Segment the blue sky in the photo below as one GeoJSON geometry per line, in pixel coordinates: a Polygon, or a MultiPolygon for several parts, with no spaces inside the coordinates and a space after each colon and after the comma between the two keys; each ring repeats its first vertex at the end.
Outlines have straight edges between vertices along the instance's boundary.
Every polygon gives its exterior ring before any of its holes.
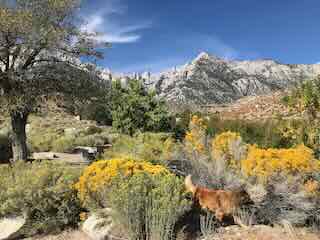
{"type": "Polygon", "coordinates": [[[138,72],[147,71],[158,72],[172,67],[176,65],[181,65],[191,60],[203,51],[222,57],[230,59],[246,59],[271,58],[284,63],[315,63],[320,62],[320,0],[314,0],[83,0],[82,13],[87,22],[87,29],[101,32],[100,38],[112,43],[112,48],[105,50],[105,59],[97,63],[102,66],[117,72],[138,72]]]}

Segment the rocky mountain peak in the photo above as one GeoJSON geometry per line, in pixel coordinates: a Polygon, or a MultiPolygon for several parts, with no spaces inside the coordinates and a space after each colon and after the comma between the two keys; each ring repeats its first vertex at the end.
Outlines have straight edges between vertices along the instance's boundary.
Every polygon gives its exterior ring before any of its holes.
{"type": "Polygon", "coordinates": [[[201,52],[192,62],[192,63],[205,62],[209,62],[207,61],[213,62],[220,61],[224,61],[223,59],[217,56],[209,54],[210,53],[205,52],[201,52]]]}
{"type": "Polygon", "coordinates": [[[222,103],[229,103],[246,96],[253,96],[272,93],[271,92],[285,89],[307,79],[313,78],[320,73],[320,65],[288,64],[282,64],[271,59],[261,59],[253,61],[234,61],[230,60],[226,61],[219,57],[213,56],[206,52],[201,52],[194,60],[180,68],[175,72],[166,72],[162,73],[160,78],[155,79],[154,85],[159,95],[171,102],[179,104],[188,104],[202,105],[222,103]]]}
{"type": "MultiPolygon", "coordinates": [[[[206,52],[201,52],[194,60],[182,66],[155,75],[148,73],[139,74],[139,77],[147,87],[156,90],[159,96],[171,103],[179,105],[183,104],[188,105],[202,105],[226,103],[231,103],[243,97],[268,94],[278,90],[282,90],[308,79],[313,78],[320,74],[320,64],[307,65],[305,64],[282,64],[271,59],[261,59],[253,61],[238,61],[227,60],[211,55],[206,52]]],[[[126,82],[133,78],[137,78],[137,74],[132,77],[129,75],[125,78],[126,82]]],[[[113,79],[114,77],[111,73],[107,72],[104,74],[113,79]]]]}
{"type": "Polygon", "coordinates": [[[210,53],[205,52],[201,52],[194,60],[195,61],[203,60],[207,60],[211,58],[212,57],[208,54],[210,53]]]}

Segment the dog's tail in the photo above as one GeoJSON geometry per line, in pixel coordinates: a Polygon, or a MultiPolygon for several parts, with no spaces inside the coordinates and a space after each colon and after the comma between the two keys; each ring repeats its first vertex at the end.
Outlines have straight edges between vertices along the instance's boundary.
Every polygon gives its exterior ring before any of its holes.
{"type": "Polygon", "coordinates": [[[195,194],[196,190],[197,187],[192,183],[192,180],[191,175],[188,175],[185,179],[185,186],[188,192],[193,192],[191,193],[195,194]]]}

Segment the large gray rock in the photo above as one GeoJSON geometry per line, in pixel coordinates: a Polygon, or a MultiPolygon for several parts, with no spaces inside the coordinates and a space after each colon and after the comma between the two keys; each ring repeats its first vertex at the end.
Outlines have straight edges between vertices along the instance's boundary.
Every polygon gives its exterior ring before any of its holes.
{"type": "Polygon", "coordinates": [[[26,222],[25,218],[21,217],[17,217],[13,218],[6,218],[0,219],[0,240],[6,240],[15,239],[20,236],[20,230],[22,229],[26,222]]]}
{"type": "Polygon", "coordinates": [[[113,238],[110,235],[113,228],[113,221],[111,215],[111,209],[107,208],[99,212],[91,214],[91,216],[83,223],[82,227],[82,231],[88,235],[92,240],[105,240],[113,238]]]}

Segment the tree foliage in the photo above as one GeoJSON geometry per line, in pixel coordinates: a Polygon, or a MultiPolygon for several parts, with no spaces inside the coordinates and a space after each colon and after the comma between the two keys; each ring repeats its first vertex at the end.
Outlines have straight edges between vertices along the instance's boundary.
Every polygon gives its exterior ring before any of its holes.
{"type": "Polygon", "coordinates": [[[302,84],[295,89],[291,91],[291,93],[283,98],[283,102],[289,106],[294,108],[302,112],[302,111],[306,111],[306,112],[311,120],[315,120],[317,116],[317,114],[320,110],[320,76],[319,76],[314,79],[303,82],[302,84]]]}
{"type": "Polygon", "coordinates": [[[157,99],[154,92],[148,92],[139,80],[131,80],[126,88],[121,86],[120,82],[114,82],[112,89],[112,109],[113,127],[123,133],[131,135],[138,131],[154,131],[156,132],[170,130],[170,116],[166,106],[165,102],[160,99],[157,99]]]}
{"type": "Polygon", "coordinates": [[[14,160],[26,158],[26,145],[25,126],[29,113],[34,110],[35,105],[45,95],[60,93],[71,98],[89,99],[89,94],[94,94],[93,90],[104,86],[101,81],[88,65],[81,64],[80,57],[88,59],[102,57],[101,52],[96,51],[96,47],[104,47],[105,43],[100,43],[95,40],[96,34],[83,31],[80,27],[82,23],[76,16],[80,6],[80,0],[1,0],[0,5],[0,92],[4,103],[11,116],[13,132],[13,144],[14,160]]]}

